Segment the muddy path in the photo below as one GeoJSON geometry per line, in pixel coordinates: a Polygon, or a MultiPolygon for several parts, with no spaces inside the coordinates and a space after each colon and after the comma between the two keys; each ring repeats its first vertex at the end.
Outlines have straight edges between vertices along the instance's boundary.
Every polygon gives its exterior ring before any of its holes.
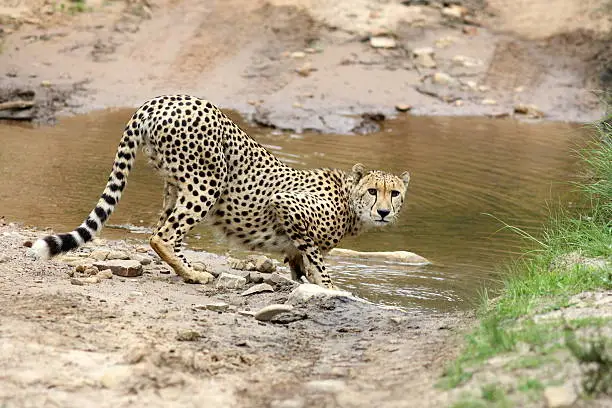
{"type": "MultiPolygon", "coordinates": [[[[38,262],[27,258],[24,243],[42,233],[11,224],[0,227],[0,244],[4,250],[0,259],[0,305],[3,311],[0,317],[2,345],[0,401],[4,406],[156,406],[286,407],[320,406],[367,407],[432,406],[445,398],[433,388],[447,358],[452,355],[457,334],[469,319],[466,315],[414,314],[340,298],[326,298],[295,302],[293,314],[271,321],[258,321],[251,314],[266,305],[291,301],[294,285],[282,279],[271,285],[275,291],[244,296],[239,295],[244,289],[225,289],[181,283],[143,244],[99,240],[62,261],[38,262]],[[140,255],[141,262],[148,257],[142,277],[110,277],[76,272],[73,265],[105,250],[140,255]]],[[[223,257],[201,253],[199,258],[219,270],[229,270],[223,257]]]]}
{"type": "MultiPolygon", "coordinates": [[[[230,1],[164,0],[115,2],[88,1],[79,9],[71,2],[52,3],[42,0],[16,0],[11,6],[0,9],[2,49],[0,56],[0,90],[27,89],[38,92],[37,102],[60,115],[116,106],[134,107],[156,94],[184,92],[207,98],[221,107],[235,109],[258,124],[285,129],[343,133],[367,131],[377,126],[371,119],[398,114],[396,108],[418,114],[516,116],[580,122],[595,120],[602,114],[597,97],[592,91],[609,85],[610,54],[610,15],[603,1],[573,2],[543,7],[536,2],[517,2],[510,7],[499,1],[431,2],[344,1],[330,2],[312,0],[230,1]],[[48,88],[70,96],[58,97],[50,106],[48,88]]],[[[0,102],[9,97],[0,94],[0,102]]]]}

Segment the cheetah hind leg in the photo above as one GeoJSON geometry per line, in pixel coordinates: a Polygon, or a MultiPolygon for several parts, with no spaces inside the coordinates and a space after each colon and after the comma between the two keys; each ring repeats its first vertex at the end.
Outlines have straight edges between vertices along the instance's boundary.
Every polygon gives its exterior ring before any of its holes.
{"type": "Polygon", "coordinates": [[[305,277],[309,281],[310,281],[306,275],[306,269],[304,264],[302,255],[298,253],[294,255],[288,256],[285,259],[285,263],[288,263],[291,272],[291,276],[294,281],[302,283],[303,282],[302,278],[305,277]]]}
{"type": "MultiPolygon", "coordinates": [[[[158,225],[150,239],[150,245],[159,256],[187,283],[208,283],[214,281],[214,276],[208,272],[204,271],[195,271],[181,252],[181,243],[185,234],[202,220],[210,208],[203,209],[199,204],[196,212],[196,206],[189,209],[182,205],[176,205],[184,201],[179,191],[176,198],[170,196],[168,201],[164,200],[164,209],[158,225]],[[170,203],[174,204],[174,208],[168,209],[170,203]]],[[[210,200],[209,201],[211,208],[214,201],[210,200]]]]}

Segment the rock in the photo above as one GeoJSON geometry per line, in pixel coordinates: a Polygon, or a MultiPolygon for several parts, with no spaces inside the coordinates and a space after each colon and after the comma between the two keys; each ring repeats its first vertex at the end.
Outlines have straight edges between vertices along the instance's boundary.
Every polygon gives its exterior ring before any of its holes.
{"type": "Polygon", "coordinates": [[[94,262],[93,266],[94,266],[100,270],[110,269],[114,275],[125,277],[134,277],[141,276],[143,272],[142,266],[139,261],[133,260],[109,260],[107,261],[102,261],[94,262]]]}
{"type": "Polygon", "coordinates": [[[571,407],[577,399],[577,395],[573,387],[569,384],[565,384],[560,386],[550,386],[545,388],[543,394],[548,408],[560,408],[571,407]]]}
{"type": "Polygon", "coordinates": [[[266,283],[260,283],[249,288],[242,293],[241,292],[241,296],[247,296],[253,294],[265,292],[274,292],[274,290],[272,286],[266,283]]]}
{"type": "Polygon", "coordinates": [[[279,314],[289,312],[293,310],[293,306],[284,304],[272,304],[261,309],[254,314],[255,319],[261,321],[268,321],[270,320],[279,314]]]}
{"type": "Polygon", "coordinates": [[[104,269],[106,270],[99,271],[96,276],[101,279],[111,279],[113,276],[112,270],[108,269],[104,269]]]}
{"type": "Polygon", "coordinates": [[[522,114],[527,115],[532,118],[540,118],[544,117],[544,113],[535,105],[531,104],[516,104],[513,109],[515,114],[522,114]]]}
{"type": "Polygon", "coordinates": [[[354,257],[381,259],[392,261],[401,262],[413,265],[425,265],[430,264],[430,261],[423,257],[411,252],[405,251],[374,252],[362,252],[339,248],[334,248],[328,253],[333,256],[354,257]]]}
{"type": "Polygon", "coordinates": [[[132,255],[131,259],[138,261],[142,265],[144,266],[149,265],[152,263],[152,258],[147,255],[135,254],[133,255],[132,255]]]}
{"type": "Polygon", "coordinates": [[[318,380],[310,381],[304,384],[305,388],[310,392],[325,393],[337,393],[341,391],[347,387],[345,381],[337,379],[329,379],[327,380],[318,380]]]}
{"type": "Polygon", "coordinates": [[[296,283],[291,278],[281,275],[277,273],[273,273],[264,277],[264,282],[268,284],[276,286],[291,285],[295,285],[296,283]]]}
{"type": "Polygon", "coordinates": [[[93,266],[87,266],[84,271],[83,273],[89,276],[93,276],[97,275],[99,271],[98,268],[97,268],[93,266]]]}
{"type": "Polygon", "coordinates": [[[467,35],[473,36],[478,34],[478,30],[476,27],[472,26],[465,26],[462,28],[462,32],[467,35]]]}
{"type": "Polygon", "coordinates": [[[288,324],[296,321],[303,320],[308,318],[308,314],[301,312],[292,311],[288,312],[281,313],[273,317],[270,321],[271,323],[280,324],[288,324]]]}
{"type": "Polygon", "coordinates": [[[497,101],[493,99],[483,99],[481,102],[481,104],[486,105],[496,105],[497,103],[497,101]]]}
{"type": "Polygon", "coordinates": [[[443,85],[451,85],[455,83],[456,81],[453,77],[448,74],[441,72],[436,72],[432,77],[432,82],[436,84],[443,85]]]}
{"type": "Polygon", "coordinates": [[[258,284],[264,282],[264,277],[260,272],[252,271],[250,273],[249,271],[249,276],[247,280],[250,282],[258,284]]]}
{"type": "Polygon", "coordinates": [[[93,251],[89,254],[89,257],[99,261],[102,261],[106,260],[110,252],[111,251],[106,250],[102,250],[98,249],[93,251]]]}
{"type": "Polygon", "coordinates": [[[115,365],[117,366],[112,366],[106,369],[100,378],[100,384],[105,388],[111,389],[126,383],[128,379],[132,376],[132,371],[130,367],[126,365],[115,365]]]}
{"type": "Polygon", "coordinates": [[[287,302],[293,304],[305,302],[314,297],[321,297],[325,298],[338,297],[342,297],[355,298],[350,292],[338,290],[328,289],[315,284],[301,284],[290,293],[287,302]]]}
{"type": "Polygon", "coordinates": [[[71,280],[70,278],[70,283],[73,285],[83,286],[85,284],[80,279],[76,278],[72,278],[71,280]]]}
{"type": "Polygon", "coordinates": [[[453,44],[457,42],[457,37],[451,36],[447,36],[439,39],[435,41],[435,44],[437,48],[446,48],[453,44]]]}
{"type": "Polygon", "coordinates": [[[48,80],[45,80],[41,81],[40,85],[43,87],[50,87],[52,86],[52,82],[48,80]]]}
{"type": "Polygon", "coordinates": [[[199,332],[192,330],[184,330],[186,331],[182,331],[177,334],[176,339],[178,341],[196,341],[201,338],[201,336],[199,332]]]}
{"type": "Polygon", "coordinates": [[[231,272],[231,274],[232,274],[246,279],[247,283],[248,281],[249,283],[250,271],[246,270],[236,270],[231,272]]]}
{"type": "Polygon", "coordinates": [[[299,74],[301,76],[305,77],[309,76],[312,72],[316,71],[316,67],[314,69],[310,63],[305,63],[300,67],[295,69],[295,72],[299,74]]]}
{"type": "Polygon", "coordinates": [[[228,273],[222,272],[217,281],[215,287],[220,288],[236,289],[243,288],[246,284],[246,279],[243,277],[228,273]]]}
{"type": "Polygon", "coordinates": [[[395,105],[395,109],[400,112],[406,112],[411,110],[412,108],[412,106],[408,104],[404,104],[400,103],[395,105]]]}
{"type": "Polygon", "coordinates": [[[419,48],[413,50],[413,59],[417,65],[426,68],[436,68],[436,63],[434,59],[434,53],[433,49],[429,47],[419,48]]]}
{"type": "Polygon", "coordinates": [[[299,51],[297,51],[290,54],[291,58],[297,59],[301,59],[305,57],[306,56],[305,52],[299,51]]]}
{"type": "Polygon", "coordinates": [[[115,250],[111,250],[113,251],[109,251],[109,252],[106,259],[109,260],[129,260],[130,258],[129,254],[123,251],[115,250]]]}
{"type": "Polygon", "coordinates": [[[484,64],[481,60],[474,58],[466,56],[461,55],[457,55],[452,58],[452,61],[455,66],[472,67],[482,66],[484,64]]]}
{"type": "Polygon", "coordinates": [[[100,282],[100,278],[99,278],[96,276],[88,276],[90,277],[82,278],[81,281],[88,284],[95,284],[100,282]]]}
{"type": "Polygon", "coordinates": [[[397,44],[396,40],[392,37],[386,36],[374,36],[369,39],[370,45],[374,48],[394,48],[398,45],[397,44]]]}
{"type": "Polygon", "coordinates": [[[200,305],[196,305],[194,308],[201,310],[207,310],[220,312],[227,311],[229,308],[229,304],[228,304],[224,302],[212,302],[200,305]]]}
{"type": "Polygon", "coordinates": [[[456,19],[461,19],[467,14],[467,10],[465,7],[455,4],[450,5],[450,6],[442,8],[441,12],[445,16],[456,19]]]}
{"type": "Polygon", "coordinates": [[[66,264],[70,266],[79,267],[84,268],[91,265],[92,264],[91,260],[84,259],[79,257],[70,257],[64,256],[57,259],[61,262],[66,264]]]}

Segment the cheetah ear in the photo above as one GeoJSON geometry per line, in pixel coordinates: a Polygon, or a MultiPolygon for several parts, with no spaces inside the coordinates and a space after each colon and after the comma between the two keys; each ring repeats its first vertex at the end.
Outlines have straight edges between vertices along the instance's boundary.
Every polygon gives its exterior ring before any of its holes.
{"type": "Polygon", "coordinates": [[[410,174],[407,170],[400,175],[400,176],[406,188],[408,186],[410,179],[410,174]]]}
{"type": "Polygon", "coordinates": [[[357,183],[363,176],[365,172],[365,167],[362,163],[358,163],[353,166],[351,171],[348,176],[348,180],[354,182],[352,183],[357,183]]]}

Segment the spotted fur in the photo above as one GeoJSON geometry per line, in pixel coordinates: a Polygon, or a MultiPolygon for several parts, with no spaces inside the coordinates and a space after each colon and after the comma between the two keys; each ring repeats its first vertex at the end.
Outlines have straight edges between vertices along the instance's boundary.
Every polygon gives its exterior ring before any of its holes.
{"type": "Polygon", "coordinates": [[[107,184],[97,204],[82,224],[70,233],[48,236],[36,241],[32,249],[38,257],[47,258],[69,251],[91,240],[100,230],[114,210],[124,189],[138,149],[142,147],[150,162],[161,174],[165,182],[162,214],[150,239],[151,246],[186,282],[205,283],[213,279],[211,273],[195,271],[181,252],[183,238],[195,225],[204,220],[231,240],[253,250],[277,252],[285,255],[294,279],[300,280],[303,275],[311,282],[329,287],[333,285],[321,258],[346,235],[356,234],[369,227],[386,225],[396,219],[404,200],[409,180],[407,171],[399,177],[380,171],[366,171],[361,164],[355,165],[349,173],[335,169],[298,170],[288,167],[250,137],[224,114],[209,102],[187,95],[158,96],[143,104],[133,115],[124,130],[107,184]]]}

